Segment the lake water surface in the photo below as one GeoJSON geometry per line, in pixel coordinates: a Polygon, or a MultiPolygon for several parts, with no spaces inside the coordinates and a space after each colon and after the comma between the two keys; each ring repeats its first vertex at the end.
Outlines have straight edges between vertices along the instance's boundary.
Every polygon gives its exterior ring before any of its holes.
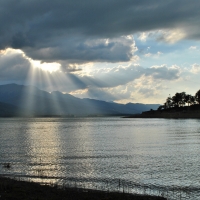
{"type": "Polygon", "coordinates": [[[26,119],[18,118],[0,119],[0,174],[24,177],[27,177],[33,181],[55,183],[62,183],[63,181],[74,182],[94,188],[100,185],[105,185],[106,181],[123,180],[123,181],[168,188],[173,187],[191,188],[190,199],[198,199],[200,187],[200,120],[196,119],[127,119],[112,117],[114,118],[42,118],[26,119]],[[11,163],[11,168],[9,169],[3,167],[4,163],[11,163]]]}

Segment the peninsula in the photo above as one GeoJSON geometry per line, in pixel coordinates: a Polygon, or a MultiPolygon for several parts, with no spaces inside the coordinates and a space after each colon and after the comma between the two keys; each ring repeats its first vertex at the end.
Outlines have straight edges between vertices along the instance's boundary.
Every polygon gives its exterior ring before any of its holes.
{"type": "Polygon", "coordinates": [[[141,114],[136,114],[124,117],[127,118],[200,118],[200,90],[198,90],[194,96],[184,93],[186,92],[177,93],[173,96],[171,97],[169,96],[166,100],[166,101],[163,105],[159,106],[157,110],[154,110],[152,109],[149,111],[142,112],[141,114]]]}

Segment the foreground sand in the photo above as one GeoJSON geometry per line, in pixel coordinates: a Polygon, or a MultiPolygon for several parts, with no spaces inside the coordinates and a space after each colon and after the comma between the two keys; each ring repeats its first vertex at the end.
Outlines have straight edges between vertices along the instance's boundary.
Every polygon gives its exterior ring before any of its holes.
{"type": "Polygon", "coordinates": [[[72,200],[126,200],[164,200],[165,198],[160,197],[156,197],[141,195],[135,195],[127,194],[112,192],[108,192],[93,190],[87,190],[83,189],[71,188],[59,189],[55,187],[46,186],[40,186],[42,185],[36,183],[30,182],[19,181],[7,178],[1,177],[0,178],[0,200],[34,200],[58,200],[56,199],[63,200],[67,199],[72,200]]]}

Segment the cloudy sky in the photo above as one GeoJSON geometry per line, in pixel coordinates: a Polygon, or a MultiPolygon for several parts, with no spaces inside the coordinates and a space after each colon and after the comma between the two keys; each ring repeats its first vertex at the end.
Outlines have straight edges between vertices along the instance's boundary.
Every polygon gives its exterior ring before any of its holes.
{"type": "Polygon", "coordinates": [[[0,0],[0,84],[13,83],[31,85],[50,92],[57,90],[82,98],[86,97],[123,103],[131,102],[150,103],[163,103],[168,96],[182,91],[194,95],[200,87],[200,0],[169,0],[165,1],[151,0],[83,0],[59,0],[55,1],[43,0],[0,0]]]}

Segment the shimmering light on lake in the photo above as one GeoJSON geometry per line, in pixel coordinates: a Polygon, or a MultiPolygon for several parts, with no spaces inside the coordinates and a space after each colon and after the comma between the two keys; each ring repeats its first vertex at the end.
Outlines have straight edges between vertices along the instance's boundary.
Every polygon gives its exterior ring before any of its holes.
{"type": "Polygon", "coordinates": [[[48,118],[26,119],[0,119],[0,164],[11,163],[11,169],[0,167],[0,174],[4,174],[24,177],[28,177],[34,181],[43,182],[41,181],[50,182],[74,181],[81,183],[87,183],[91,185],[100,184],[106,180],[118,180],[131,181],[144,184],[153,184],[168,187],[174,186],[183,187],[200,188],[200,173],[199,169],[200,165],[200,120],[190,119],[186,120],[162,119],[133,119],[111,118],[78,118],[64,119],[48,118]]]}

